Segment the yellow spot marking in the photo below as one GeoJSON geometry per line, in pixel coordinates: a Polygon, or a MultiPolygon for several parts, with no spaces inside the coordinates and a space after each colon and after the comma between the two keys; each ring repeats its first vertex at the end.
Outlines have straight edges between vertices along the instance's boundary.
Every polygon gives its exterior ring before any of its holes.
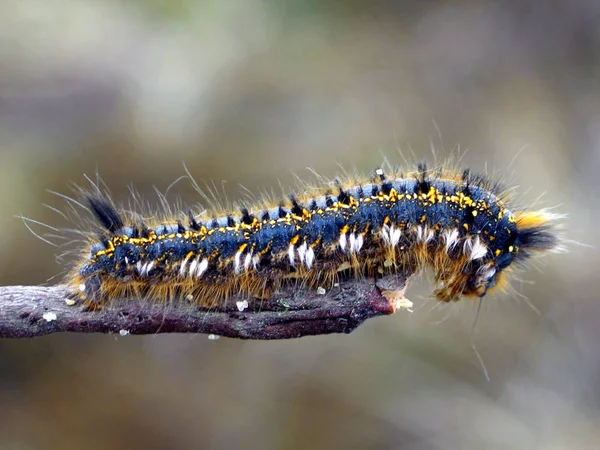
{"type": "Polygon", "coordinates": [[[495,252],[495,256],[497,257],[501,254],[501,250],[499,249],[498,248],[495,252]]]}

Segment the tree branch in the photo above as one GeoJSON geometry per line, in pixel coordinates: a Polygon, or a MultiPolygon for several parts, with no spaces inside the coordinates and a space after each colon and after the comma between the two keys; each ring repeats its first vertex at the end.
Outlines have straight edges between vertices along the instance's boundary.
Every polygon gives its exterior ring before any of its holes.
{"type": "MultiPolygon", "coordinates": [[[[0,287],[0,337],[34,337],[59,332],[142,334],[171,333],[204,333],[243,339],[286,339],[304,336],[334,333],[349,333],[370,317],[393,314],[397,306],[396,302],[385,297],[380,289],[374,285],[373,280],[344,281],[329,292],[310,291],[292,286],[287,286],[267,300],[250,300],[247,308],[243,309],[242,299],[231,298],[225,306],[217,310],[203,309],[190,303],[176,302],[169,304],[158,304],[135,299],[124,299],[115,301],[98,311],[87,311],[79,304],[69,306],[67,302],[71,292],[68,286],[39,287],[35,286],[16,286],[0,287]]],[[[406,280],[395,278],[395,286],[403,286],[406,280]]]]}

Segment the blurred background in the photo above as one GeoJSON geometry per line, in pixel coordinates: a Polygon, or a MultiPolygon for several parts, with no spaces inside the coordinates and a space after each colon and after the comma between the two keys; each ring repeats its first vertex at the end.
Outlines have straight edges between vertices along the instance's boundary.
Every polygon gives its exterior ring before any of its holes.
{"type": "MultiPolygon", "coordinates": [[[[64,206],[48,189],[69,194],[69,185],[99,171],[117,200],[127,200],[131,183],[151,201],[155,201],[154,187],[164,190],[184,172],[183,162],[200,183],[214,181],[232,202],[246,198],[243,187],[255,192],[293,188],[295,176],[311,176],[306,167],[333,178],[341,165],[367,173],[387,158],[392,162],[431,160],[464,152],[462,164],[476,171],[510,177],[523,205],[549,206],[569,215],[564,235],[592,248],[569,244],[568,254],[551,255],[521,274],[513,294],[486,299],[473,337],[476,304],[436,305],[427,279],[415,282],[407,296],[415,302],[415,312],[371,320],[351,335],[312,337],[283,342],[210,341],[203,335],[112,336],[98,335],[60,335],[0,342],[0,449],[224,448],[299,449],[597,448],[600,437],[600,319],[598,257],[600,138],[600,3],[593,0],[571,2],[409,1],[160,0],[132,1],[7,0],[0,3],[0,247],[0,284],[41,284],[62,271],[53,248],[35,238],[15,216],[20,214],[54,225],[61,217],[41,205],[64,206]],[[492,379],[487,382],[471,345],[472,336],[492,379]]],[[[188,204],[201,201],[184,181],[174,189],[188,204]]]]}

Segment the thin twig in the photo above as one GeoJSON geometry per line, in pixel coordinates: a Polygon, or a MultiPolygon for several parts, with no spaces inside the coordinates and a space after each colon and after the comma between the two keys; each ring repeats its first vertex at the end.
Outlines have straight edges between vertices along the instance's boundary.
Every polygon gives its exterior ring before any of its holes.
{"type": "Polygon", "coordinates": [[[247,308],[243,308],[242,299],[231,298],[225,306],[218,309],[201,309],[196,305],[186,303],[158,304],[136,299],[126,299],[115,301],[98,311],[88,311],[79,304],[71,305],[67,303],[71,290],[66,286],[39,287],[35,286],[14,286],[0,287],[0,337],[8,338],[40,336],[58,332],[142,334],[171,333],[204,333],[243,339],[287,339],[310,335],[351,332],[368,318],[392,314],[396,306],[383,296],[372,280],[344,281],[328,292],[310,291],[292,286],[286,287],[274,294],[267,300],[250,300],[247,308]]]}

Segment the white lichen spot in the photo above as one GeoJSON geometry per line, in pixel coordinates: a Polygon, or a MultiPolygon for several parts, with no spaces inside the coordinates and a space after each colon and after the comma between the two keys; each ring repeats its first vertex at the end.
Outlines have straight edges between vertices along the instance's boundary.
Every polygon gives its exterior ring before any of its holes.
{"type": "Polygon", "coordinates": [[[335,284],[334,282],[334,287],[339,287],[340,285],[339,281],[338,283],[337,281],[335,284]]]}
{"type": "Polygon", "coordinates": [[[52,312],[47,312],[43,314],[42,318],[48,322],[56,321],[57,317],[56,313],[52,312]]]}
{"type": "Polygon", "coordinates": [[[245,301],[237,301],[236,304],[238,311],[242,312],[243,311],[248,308],[249,305],[247,300],[243,300],[245,301]]]}
{"type": "Polygon", "coordinates": [[[131,333],[127,330],[123,329],[122,328],[119,332],[120,335],[123,336],[129,335],[131,333]]]}
{"type": "Polygon", "coordinates": [[[191,302],[195,299],[194,298],[192,294],[189,294],[185,297],[186,301],[191,302]]]}
{"type": "Polygon", "coordinates": [[[390,290],[386,289],[381,290],[382,295],[388,300],[393,307],[395,311],[402,309],[407,311],[412,312],[413,302],[406,298],[405,294],[407,287],[406,284],[401,290],[394,289],[390,290]]]}
{"type": "Polygon", "coordinates": [[[398,299],[394,302],[394,305],[395,309],[402,309],[406,310],[410,312],[413,312],[412,308],[413,306],[413,302],[403,297],[398,299]]]}
{"type": "Polygon", "coordinates": [[[85,283],[81,283],[79,286],[79,290],[82,292],[85,292],[86,288],[86,284],[85,283]]]}
{"type": "Polygon", "coordinates": [[[65,298],[65,302],[68,306],[72,306],[76,304],[75,300],[67,298],[66,300],[65,298]]]}
{"type": "Polygon", "coordinates": [[[317,290],[317,294],[320,295],[324,295],[326,294],[326,290],[322,287],[318,287],[317,290]]]}
{"type": "Polygon", "coordinates": [[[208,340],[215,341],[213,340],[217,340],[221,337],[219,335],[211,334],[208,335],[208,340]]]}

